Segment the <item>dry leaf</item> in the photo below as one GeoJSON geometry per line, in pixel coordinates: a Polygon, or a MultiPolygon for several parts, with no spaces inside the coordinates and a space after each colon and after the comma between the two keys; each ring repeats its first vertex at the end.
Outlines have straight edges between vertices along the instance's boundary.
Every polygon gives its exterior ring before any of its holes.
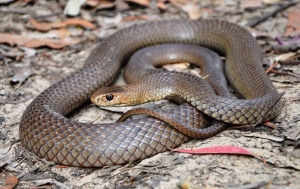
{"type": "Polygon", "coordinates": [[[3,5],[11,3],[15,1],[16,0],[1,0],[0,3],[0,5],[3,5]]]}
{"type": "Polygon", "coordinates": [[[32,18],[31,17],[30,22],[34,28],[40,31],[48,31],[53,28],[60,28],[65,27],[71,25],[79,25],[85,28],[91,29],[95,29],[96,28],[95,25],[90,22],[86,20],[74,18],[75,19],[68,19],[62,22],[51,23],[39,22],[32,18]]]}
{"type": "Polygon", "coordinates": [[[14,176],[8,175],[8,177],[7,175],[4,183],[2,187],[0,187],[0,189],[10,189],[14,188],[17,184],[18,182],[18,178],[14,176]]]}
{"type": "Polygon", "coordinates": [[[261,0],[243,0],[242,2],[241,0],[240,7],[242,10],[243,10],[247,8],[258,8],[262,6],[262,4],[261,0]]]}
{"type": "Polygon", "coordinates": [[[133,2],[140,5],[145,6],[146,6],[146,7],[150,5],[150,1],[148,0],[124,0],[128,2],[133,2]]]}
{"type": "Polygon", "coordinates": [[[93,7],[97,7],[101,2],[102,1],[96,0],[87,0],[86,3],[86,5],[93,7]]]}
{"type": "Polygon", "coordinates": [[[201,17],[201,12],[200,5],[196,2],[192,2],[194,1],[190,2],[181,7],[183,11],[185,11],[188,15],[190,19],[197,19],[201,17]]]}
{"type": "Polygon", "coordinates": [[[184,5],[188,3],[190,1],[188,0],[170,0],[170,3],[179,8],[184,5]]]}
{"type": "Polygon", "coordinates": [[[295,7],[295,8],[292,9],[289,15],[289,17],[285,33],[285,37],[286,36],[290,35],[295,32],[300,32],[300,8],[295,7]]]}
{"type": "Polygon", "coordinates": [[[169,64],[163,65],[163,68],[169,71],[175,71],[180,72],[189,68],[190,64],[188,63],[178,63],[174,64],[169,64]]]}
{"type": "Polygon", "coordinates": [[[127,10],[130,8],[128,4],[122,0],[116,0],[115,2],[116,10],[120,11],[127,10]]]}
{"type": "Polygon", "coordinates": [[[11,45],[12,46],[16,44],[27,47],[31,48],[35,48],[43,46],[47,46],[52,48],[55,49],[59,49],[69,45],[73,45],[79,42],[79,40],[68,38],[57,40],[45,38],[37,38],[25,36],[8,34],[9,33],[0,33],[0,43],[7,43],[11,45]]]}
{"type": "Polygon", "coordinates": [[[190,19],[197,19],[201,17],[202,13],[201,14],[201,9],[199,3],[195,2],[196,1],[182,0],[171,0],[170,2],[177,7],[182,9],[183,11],[187,13],[190,19]]]}
{"type": "Polygon", "coordinates": [[[277,62],[286,60],[296,55],[296,53],[294,52],[287,52],[289,53],[285,53],[278,55],[274,57],[269,57],[268,60],[269,60],[271,65],[277,62]]]}
{"type": "Polygon", "coordinates": [[[129,16],[122,19],[122,22],[127,22],[137,20],[148,20],[149,18],[149,16],[147,15],[138,15],[134,16],[129,16]]]}
{"type": "Polygon", "coordinates": [[[286,0],[262,0],[264,4],[272,4],[279,3],[284,1],[286,0]]]}
{"type": "Polygon", "coordinates": [[[40,31],[47,31],[51,29],[52,29],[52,23],[43,23],[39,22],[32,18],[31,17],[29,21],[34,28],[40,31]]]}
{"type": "Polygon", "coordinates": [[[167,9],[166,8],[166,7],[165,3],[161,2],[157,2],[156,4],[158,8],[162,9],[163,10],[167,9]]]}
{"type": "Polygon", "coordinates": [[[10,81],[11,84],[17,83],[20,82],[18,83],[23,83],[26,79],[32,75],[33,73],[30,67],[25,67],[23,68],[13,75],[12,79],[10,81]]]}
{"type": "Polygon", "coordinates": [[[113,2],[109,1],[102,0],[104,1],[100,1],[100,3],[97,7],[96,9],[98,10],[103,9],[111,8],[115,6],[115,4],[113,2]]]}
{"type": "Polygon", "coordinates": [[[83,3],[85,3],[86,0],[69,0],[67,3],[67,4],[64,10],[64,14],[66,15],[73,16],[77,16],[79,14],[80,10],[81,7],[83,3]]]}
{"type": "Polygon", "coordinates": [[[71,25],[79,25],[86,28],[90,29],[94,29],[96,28],[95,25],[88,21],[87,20],[79,19],[73,18],[75,19],[68,19],[63,22],[66,26],[71,25]]]}
{"type": "Polygon", "coordinates": [[[184,175],[177,184],[178,187],[182,189],[190,189],[191,188],[190,185],[190,175],[184,175]]]}
{"type": "Polygon", "coordinates": [[[184,153],[197,154],[231,154],[248,155],[253,156],[253,154],[249,151],[247,149],[235,146],[214,146],[212,147],[207,147],[192,149],[178,149],[180,148],[174,149],[170,149],[173,151],[184,153]]]}
{"type": "Polygon", "coordinates": [[[96,7],[97,10],[102,9],[111,8],[115,6],[115,3],[110,1],[104,0],[87,0],[86,4],[92,7],[96,7]]]}
{"type": "Polygon", "coordinates": [[[27,57],[31,57],[36,55],[36,50],[31,48],[28,48],[20,46],[19,48],[24,51],[27,57]]]}

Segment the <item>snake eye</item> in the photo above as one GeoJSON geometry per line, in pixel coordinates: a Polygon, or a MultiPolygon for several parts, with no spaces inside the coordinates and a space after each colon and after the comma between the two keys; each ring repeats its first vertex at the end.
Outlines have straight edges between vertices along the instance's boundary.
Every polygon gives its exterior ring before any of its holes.
{"type": "Polygon", "coordinates": [[[114,96],[115,95],[109,94],[107,96],[106,94],[106,99],[109,101],[113,100],[114,96]]]}

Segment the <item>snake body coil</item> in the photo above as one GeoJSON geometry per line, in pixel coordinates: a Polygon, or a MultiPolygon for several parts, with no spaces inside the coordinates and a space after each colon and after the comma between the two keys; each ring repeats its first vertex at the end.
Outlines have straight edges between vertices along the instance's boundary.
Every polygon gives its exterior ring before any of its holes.
{"type": "MultiPolygon", "coordinates": [[[[264,99],[260,101],[251,101],[252,105],[249,111],[238,103],[233,110],[224,100],[215,106],[210,106],[210,97],[205,97],[203,112],[206,113],[215,109],[221,114],[226,115],[229,121],[237,123],[237,118],[248,115],[265,119],[270,119],[278,115],[280,108],[280,102],[273,107],[274,103],[281,97],[261,67],[261,54],[259,46],[248,31],[234,24],[225,21],[211,20],[192,21],[182,20],[173,20],[171,21],[161,21],[141,24],[120,30],[103,41],[93,51],[88,58],[85,65],[81,70],[51,86],[39,95],[26,109],[21,119],[20,126],[20,137],[22,145],[40,157],[67,165],[89,167],[98,167],[125,163],[148,157],[176,146],[189,139],[164,123],[152,118],[147,118],[120,123],[95,125],[77,122],[65,118],[66,115],[87,100],[96,89],[107,85],[112,82],[123,62],[137,50],[147,46],[166,43],[183,43],[199,45],[218,50],[226,55],[227,61],[225,72],[230,83],[240,96],[250,99],[264,99]]],[[[178,114],[183,122],[194,121],[185,119],[187,115],[192,116],[196,112],[190,112],[185,115],[179,114],[183,108],[181,106],[174,110],[174,114],[178,114]]],[[[202,102],[197,99],[194,103],[199,106],[202,102]]]]}

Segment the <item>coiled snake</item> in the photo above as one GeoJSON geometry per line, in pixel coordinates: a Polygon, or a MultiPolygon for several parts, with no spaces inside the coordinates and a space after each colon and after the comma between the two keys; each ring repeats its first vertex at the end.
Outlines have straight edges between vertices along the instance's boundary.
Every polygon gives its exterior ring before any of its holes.
{"type": "MultiPolygon", "coordinates": [[[[43,92],[27,107],[20,121],[20,137],[22,145],[38,156],[61,164],[88,167],[98,167],[125,163],[148,157],[176,146],[188,140],[189,138],[162,122],[152,118],[147,118],[118,123],[96,125],[78,122],[67,119],[66,115],[87,100],[96,89],[106,86],[113,81],[123,62],[137,50],[147,46],[166,43],[182,43],[199,45],[220,51],[227,57],[225,72],[230,83],[240,96],[251,100],[243,101],[218,97],[213,99],[209,94],[200,99],[196,98],[192,103],[199,109],[212,117],[231,123],[255,123],[259,121],[274,118],[280,111],[280,103],[274,104],[281,97],[265,73],[261,65],[262,59],[260,49],[256,41],[247,30],[237,25],[225,21],[213,20],[199,20],[195,21],[181,20],[170,20],[145,23],[132,26],[119,31],[102,41],[91,53],[82,69],[54,84],[43,92]]],[[[186,115],[179,114],[182,121],[190,121],[185,119],[186,115]]],[[[179,106],[174,112],[178,113],[183,107],[179,106]]]]}

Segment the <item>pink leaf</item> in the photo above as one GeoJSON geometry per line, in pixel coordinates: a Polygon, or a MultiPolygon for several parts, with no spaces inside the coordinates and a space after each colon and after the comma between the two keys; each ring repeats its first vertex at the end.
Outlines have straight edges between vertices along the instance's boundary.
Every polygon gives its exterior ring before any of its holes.
{"type": "Polygon", "coordinates": [[[192,149],[173,149],[171,150],[183,153],[198,154],[236,154],[245,155],[249,155],[253,156],[253,154],[247,150],[243,148],[234,146],[215,146],[213,147],[208,147],[192,149]]]}

